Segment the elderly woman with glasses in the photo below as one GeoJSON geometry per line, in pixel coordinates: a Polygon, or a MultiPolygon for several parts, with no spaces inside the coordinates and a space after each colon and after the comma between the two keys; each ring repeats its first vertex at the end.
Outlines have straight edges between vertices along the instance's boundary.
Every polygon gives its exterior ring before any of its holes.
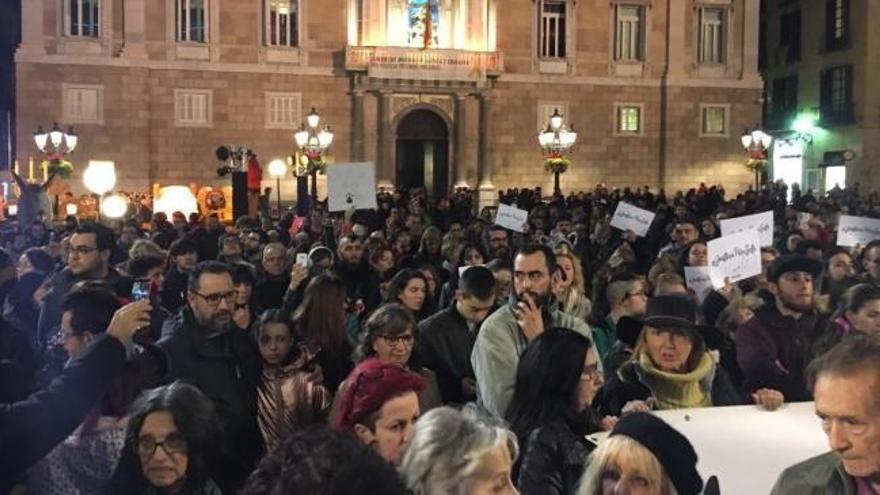
{"type": "Polygon", "coordinates": [[[147,392],[135,404],[128,424],[127,439],[119,465],[113,478],[103,492],[107,494],[180,494],[213,495],[222,493],[211,477],[219,445],[220,425],[213,403],[195,387],[181,382],[176,382],[147,392]]]}

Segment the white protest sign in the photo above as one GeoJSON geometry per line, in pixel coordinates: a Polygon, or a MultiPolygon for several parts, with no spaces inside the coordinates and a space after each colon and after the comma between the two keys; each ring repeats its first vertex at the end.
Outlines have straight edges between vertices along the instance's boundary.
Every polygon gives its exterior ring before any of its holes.
{"type": "Polygon", "coordinates": [[[698,300],[701,304],[712,289],[712,284],[709,272],[709,268],[706,266],[695,266],[697,267],[686,266],[684,269],[686,282],[686,286],[690,289],[693,290],[698,300]]]}
{"type": "Polygon", "coordinates": [[[858,244],[863,247],[873,240],[880,239],[880,219],[844,215],[840,215],[838,226],[837,245],[849,247],[854,246],[858,244]]]}
{"type": "Polygon", "coordinates": [[[644,237],[647,233],[655,217],[655,213],[650,211],[639,208],[624,202],[619,202],[612,219],[610,225],[623,231],[629,230],[634,232],[637,236],[644,237]]]}
{"type": "Polygon", "coordinates": [[[691,409],[666,410],[653,413],[664,420],[686,437],[692,444],[698,456],[697,469],[703,479],[717,475],[722,494],[769,494],[777,478],[784,469],[799,462],[829,451],[828,441],[815,414],[815,405],[811,402],[799,403],[788,403],[778,410],[770,412],[753,405],[691,409]]]}
{"type": "Polygon", "coordinates": [[[522,233],[525,231],[524,226],[527,224],[528,212],[505,204],[499,204],[495,220],[495,224],[514,231],[522,233]]]}
{"type": "Polygon", "coordinates": [[[709,272],[713,287],[720,288],[724,286],[724,278],[729,277],[731,283],[760,274],[762,269],[760,251],[760,243],[757,229],[753,229],[719,238],[707,243],[709,263],[709,272]]]}
{"type": "Polygon", "coordinates": [[[373,162],[354,162],[352,163],[341,163],[330,165],[327,168],[328,212],[343,211],[353,208],[358,209],[372,209],[377,208],[376,195],[375,166],[373,162]]]}
{"type": "Polygon", "coordinates": [[[812,214],[808,212],[797,212],[797,221],[798,229],[802,231],[806,231],[810,228],[809,224],[812,219],[812,214]]]}
{"type": "Polygon", "coordinates": [[[757,229],[760,241],[760,246],[773,246],[774,220],[772,211],[768,211],[763,213],[721,220],[721,230],[722,236],[726,236],[751,229],[757,229]]]}

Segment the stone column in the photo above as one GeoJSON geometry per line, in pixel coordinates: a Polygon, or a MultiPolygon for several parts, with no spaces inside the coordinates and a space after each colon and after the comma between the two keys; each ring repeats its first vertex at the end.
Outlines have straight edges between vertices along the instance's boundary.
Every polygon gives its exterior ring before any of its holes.
{"type": "Polygon", "coordinates": [[[454,150],[450,170],[453,183],[453,187],[463,187],[467,186],[465,170],[466,156],[465,150],[467,121],[466,110],[467,98],[467,94],[454,94],[454,150]]]}
{"type": "Polygon", "coordinates": [[[677,79],[685,76],[685,66],[691,63],[685,52],[686,18],[686,6],[684,0],[669,0],[668,6],[669,14],[667,18],[668,25],[668,47],[667,51],[668,57],[668,79],[677,79]]]}
{"type": "Polygon", "coordinates": [[[365,153],[364,130],[364,91],[355,89],[351,93],[351,102],[352,106],[351,115],[351,149],[350,151],[351,161],[363,161],[365,153]]]}
{"type": "Polygon", "coordinates": [[[393,134],[391,127],[391,100],[389,91],[378,91],[377,119],[377,128],[376,167],[379,187],[393,187],[395,182],[395,176],[391,159],[391,154],[390,145],[393,134]]]}
{"type": "Polygon", "coordinates": [[[491,131],[491,96],[487,94],[482,94],[479,98],[479,131],[478,154],[477,182],[478,184],[478,206],[481,211],[484,207],[494,205],[497,198],[492,180],[491,131]]]}
{"type": "Polygon", "coordinates": [[[745,0],[743,13],[744,23],[743,27],[742,72],[742,79],[748,81],[754,81],[759,88],[762,82],[758,67],[759,43],[759,32],[760,0],[745,0]]]}
{"type": "Polygon", "coordinates": [[[44,9],[42,0],[32,0],[28,1],[23,1],[21,7],[22,24],[21,43],[18,48],[18,53],[37,54],[45,54],[43,23],[44,9]]]}
{"type": "Polygon", "coordinates": [[[124,46],[120,56],[131,58],[147,58],[145,28],[146,24],[145,5],[145,0],[126,0],[124,3],[124,46]]]}

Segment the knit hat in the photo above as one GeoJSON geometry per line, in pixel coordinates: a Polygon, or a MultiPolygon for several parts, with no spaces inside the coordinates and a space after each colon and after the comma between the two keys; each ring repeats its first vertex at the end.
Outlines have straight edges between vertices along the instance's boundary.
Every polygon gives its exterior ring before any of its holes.
{"type": "Polygon", "coordinates": [[[657,459],[680,495],[698,495],[703,487],[703,481],[696,469],[697,455],[688,439],[661,419],[649,413],[634,412],[622,416],[609,435],[623,435],[636,441],[650,451],[657,459]]]}

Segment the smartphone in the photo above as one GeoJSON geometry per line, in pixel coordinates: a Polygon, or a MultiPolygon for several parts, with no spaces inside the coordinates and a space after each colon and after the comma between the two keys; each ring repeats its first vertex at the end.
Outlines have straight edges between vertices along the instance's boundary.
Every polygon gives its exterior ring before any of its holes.
{"type": "Polygon", "coordinates": [[[308,265],[308,254],[306,253],[298,253],[296,256],[296,264],[303,267],[307,267],[308,265]]]}
{"type": "Polygon", "coordinates": [[[131,293],[132,297],[132,301],[137,301],[145,299],[149,299],[151,296],[151,280],[147,279],[138,279],[133,284],[131,293]]]}

